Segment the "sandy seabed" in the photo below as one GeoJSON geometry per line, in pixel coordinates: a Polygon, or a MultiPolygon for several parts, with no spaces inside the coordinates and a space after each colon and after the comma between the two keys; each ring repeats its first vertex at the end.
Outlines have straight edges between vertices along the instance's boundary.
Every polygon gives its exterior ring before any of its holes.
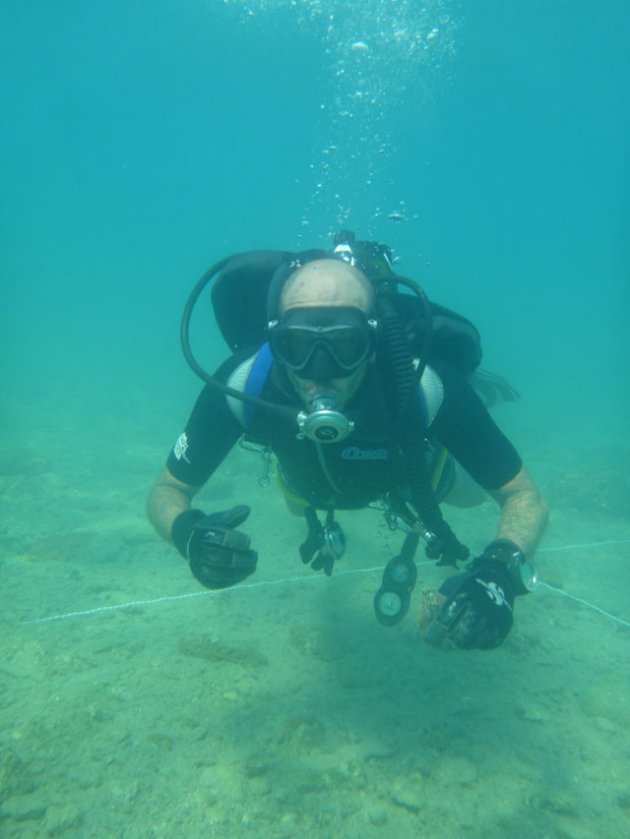
{"type": "MultiPolygon", "coordinates": [[[[208,511],[248,502],[254,509],[246,527],[261,557],[257,574],[246,584],[217,594],[200,589],[175,551],[159,541],[144,518],[144,499],[166,453],[155,441],[120,446],[134,435],[116,419],[87,424],[42,410],[0,456],[2,505],[0,833],[8,839],[115,837],[122,839],[205,837],[528,837],[556,839],[630,836],[630,652],[628,488],[619,480],[619,461],[578,458],[546,439],[535,440],[535,473],[555,512],[539,561],[545,586],[517,603],[515,628],[503,647],[493,652],[441,653],[421,643],[415,618],[420,588],[439,584],[446,572],[422,563],[411,613],[398,627],[385,629],[375,621],[371,604],[383,564],[399,549],[401,535],[389,532],[377,512],[339,513],[350,547],[330,580],[302,566],[296,549],[303,537],[302,522],[288,515],[275,485],[260,487],[258,456],[235,450],[198,501],[208,511]],[[604,614],[562,594],[569,594],[602,608],[604,614]]],[[[461,538],[477,550],[492,537],[497,511],[491,503],[475,511],[456,511],[448,516],[461,538]]]]}

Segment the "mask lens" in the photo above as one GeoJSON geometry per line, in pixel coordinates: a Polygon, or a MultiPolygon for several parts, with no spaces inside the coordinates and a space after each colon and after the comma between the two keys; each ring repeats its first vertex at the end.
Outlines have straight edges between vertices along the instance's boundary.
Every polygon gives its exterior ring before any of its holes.
{"type": "Polygon", "coordinates": [[[280,325],[274,330],[273,350],[280,361],[290,368],[298,369],[307,363],[319,338],[317,333],[297,327],[292,328],[280,325]]]}
{"type": "Polygon", "coordinates": [[[367,357],[369,346],[369,335],[366,329],[359,329],[355,327],[341,327],[337,329],[332,329],[324,333],[324,338],[337,362],[349,368],[358,366],[367,357]]]}

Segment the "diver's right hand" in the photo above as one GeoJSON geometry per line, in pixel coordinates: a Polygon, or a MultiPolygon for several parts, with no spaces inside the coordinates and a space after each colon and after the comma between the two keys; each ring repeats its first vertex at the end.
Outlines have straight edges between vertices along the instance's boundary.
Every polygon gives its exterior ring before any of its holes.
{"type": "Polygon", "coordinates": [[[244,505],[240,505],[229,510],[207,515],[199,510],[192,509],[179,514],[172,525],[171,539],[180,552],[189,562],[192,573],[201,584],[212,589],[219,589],[231,586],[243,580],[256,570],[258,553],[250,548],[250,537],[235,529],[246,520],[250,513],[250,508],[244,505]]]}

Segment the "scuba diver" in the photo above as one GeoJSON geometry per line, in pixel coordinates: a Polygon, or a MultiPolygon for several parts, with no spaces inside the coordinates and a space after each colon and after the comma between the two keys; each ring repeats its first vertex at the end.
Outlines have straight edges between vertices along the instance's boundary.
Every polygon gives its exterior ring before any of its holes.
{"type": "Polygon", "coordinates": [[[185,557],[196,580],[210,589],[234,586],[256,571],[258,556],[241,527],[251,510],[245,505],[207,513],[192,506],[192,500],[239,440],[253,441],[274,454],[279,481],[290,511],[304,517],[307,535],[299,550],[302,561],[329,576],[347,546],[334,512],[378,505],[390,527],[405,532],[400,553],[388,562],[373,603],[377,619],[386,627],[398,623],[407,612],[416,578],[414,555],[421,539],[428,557],[455,570],[421,607],[421,630],[424,640],[442,649],[494,648],[503,642],[512,627],[515,598],[534,590],[538,579],[531,561],[548,519],[547,507],[516,450],[491,418],[486,405],[495,397],[511,399],[517,396],[505,381],[479,370],[481,355],[478,332],[468,320],[428,300],[418,285],[394,272],[390,248],[376,242],[357,242],[353,234],[343,230],[335,239],[333,250],[251,252],[225,258],[205,273],[189,297],[182,322],[182,344],[187,361],[206,384],[149,495],[147,511],[154,528],[185,557]],[[211,281],[216,320],[233,353],[212,376],[205,372],[193,356],[188,335],[191,314],[200,295],[211,281]],[[473,558],[443,517],[440,503],[474,507],[490,495],[499,504],[500,520],[483,553],[473,558]]]}

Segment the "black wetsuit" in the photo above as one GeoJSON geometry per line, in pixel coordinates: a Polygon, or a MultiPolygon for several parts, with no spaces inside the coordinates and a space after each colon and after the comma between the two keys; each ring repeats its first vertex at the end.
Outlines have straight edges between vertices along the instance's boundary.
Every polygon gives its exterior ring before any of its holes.
{"type": "MultiPolygon", "coordinates": [[[[184,431],[169,456],[167,466],[176,479],[193,486],[204,485],[246,429],[249,437],[269,444],[278,459],[282,476],[292,491],[316,507],[359,508],[400,486],[403,481],[400,447],[386,382],[377,365],[371,365],[365,381],[343,412],[356,422],[353,432],[341,442],[321,445],[319,456],[316,445],[308,439],[297,439],[297,423],[260,408],[254,410],[251,422],[245,430],[231,411],[224,394],[216,388],[205,386],[198,399],[184,431]],[[333,490],[320,461],[322,456],[334,486],[333,490]]],[[[444,390],[443,399],[430,427],[429,437],[446,448],[476,481],[488,491],[497,490],[516,476],[523,463],[514,447],[496,425],[471,386],[463,377],[447,366],[435,366],[444,390]]],[[[274,367],[266,379],[260,395],[266,400],[282,405],[293,405],[297,413],[302,407],[278,368],[274,367]]],[[[225,383],[247,356],[237,355],[228,360],[215,375],[225,383]]],[[[426,438],[427,430],[419,427],[418,434],[426,438]]]]}

